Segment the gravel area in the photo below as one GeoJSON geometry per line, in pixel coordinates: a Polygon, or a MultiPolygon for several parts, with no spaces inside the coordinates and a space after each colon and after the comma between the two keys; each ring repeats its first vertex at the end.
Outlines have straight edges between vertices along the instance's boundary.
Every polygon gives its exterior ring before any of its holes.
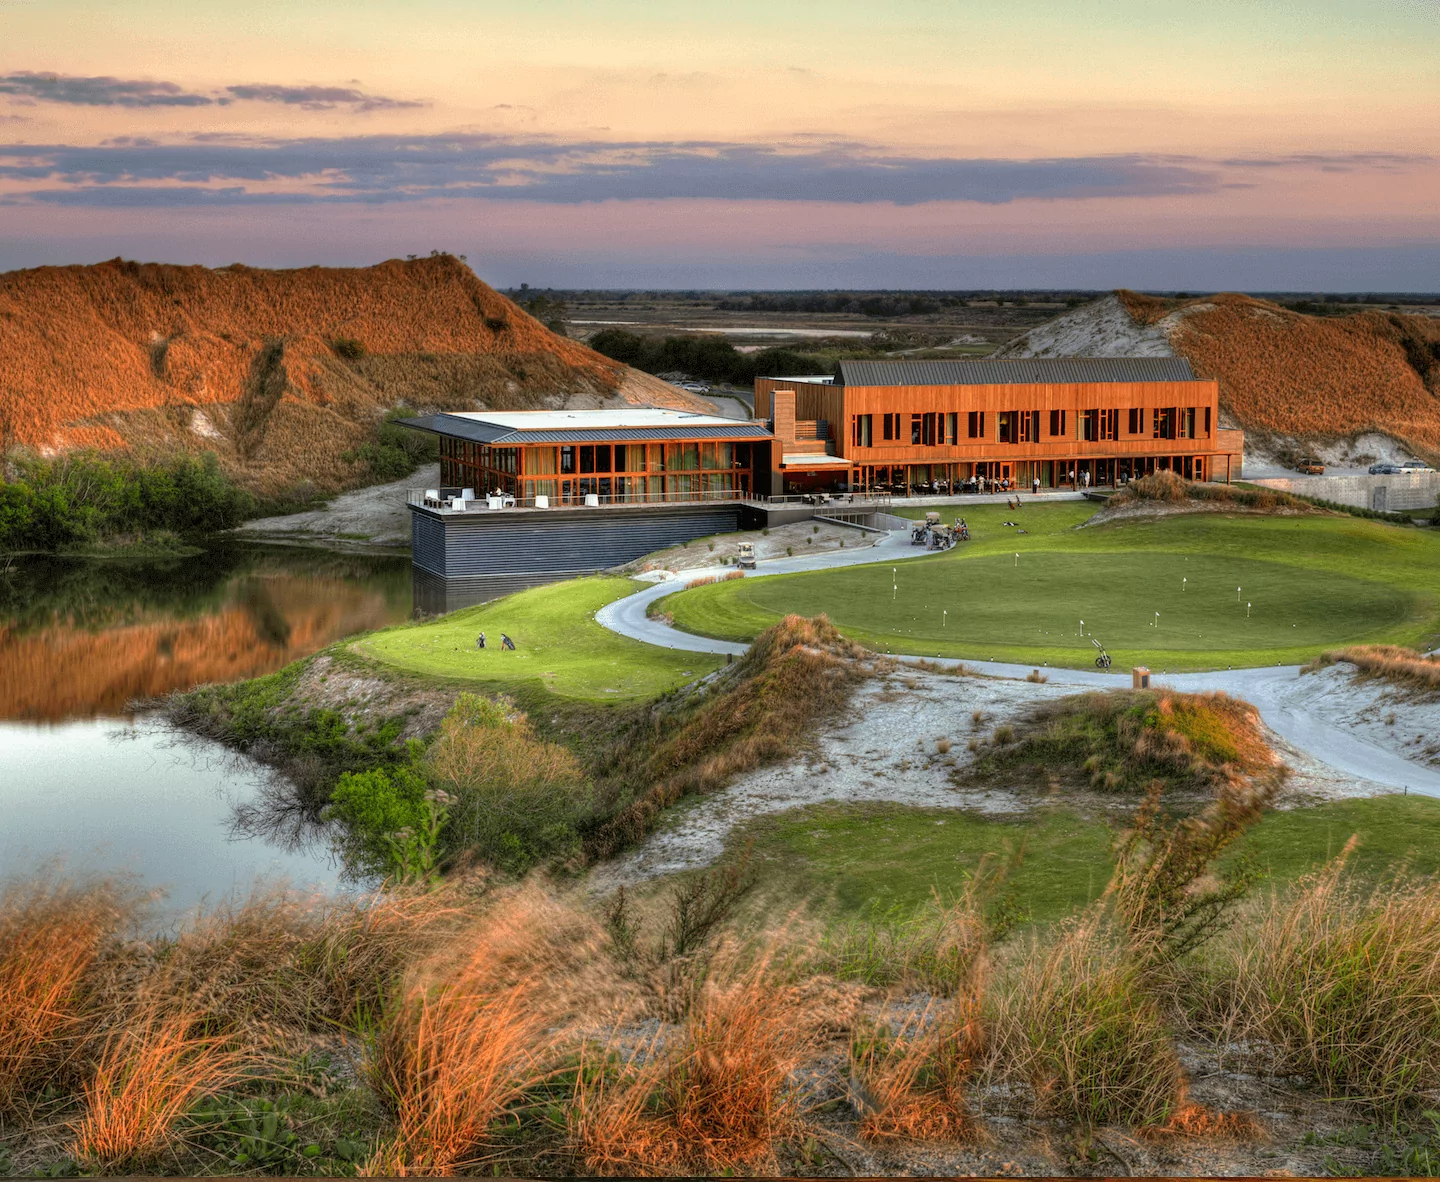
{"type": "MultiPolygon", "coordinates": [[[[988,737],[998,724],[1017,722],[1042,703],[1084,691],[1073,684],[1038,683],[1015,678],[926,672],[904,666],[866,682],[856,694],[846,717],[820,731],[811,744],[791,761],[744,775],[723,790],[672,809],[665,824],[637,849],[591,873],[591,888],[601,892],[712,863],[719,857],[732,830],[753,818],[824,802],[885,802],[924,808],[951,807],[999,817],[1024,813],[1039,803],[1033,786],[969,785],[957,782],[974,758],[966,746],[972,737],[988,737]]],[[[1266,736],[1293,772],[1279,807],[1294,807],[1325,800],[1374,795],[1392,789],[1335,770],[1269,732],[1266,736]]],[[[1097,804],[1072,794],[1074,803],[1097,804]]]]}
{"type": "Polygon", "coordinates": [[[400,481],[356,490],[336,497],[323,508],[248,522],[236,531],[240,536],[277,538],[293,542],[312,542],[330,545],[348,542],[390,547],[410,547],[411,527],[406,495],[409,490],[436,487],[439,483],[439,463],[421,468],[400,481]]]}

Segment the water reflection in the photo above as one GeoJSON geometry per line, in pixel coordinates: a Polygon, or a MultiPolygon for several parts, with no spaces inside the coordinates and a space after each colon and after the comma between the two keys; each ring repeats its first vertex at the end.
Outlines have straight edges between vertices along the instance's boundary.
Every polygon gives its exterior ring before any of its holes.
{"type": "Polygon", "coordinates": [[[216,545],[197,558],[136,561],[24,557],[0,564],[0,879],[59,863],[73,875],[133,875],[147,887],[164,887],[173,911],[247,891],[259,880],[285,879],[300,887],[335,889],[342,877],[325,834],[297,802],[292,787],[257,762],[133,712],[132,702],[208,682],[229,682],[266,674],[343,637],[404,620],[412,609],[409,557],[346,554],[298,548],[216,545]]]}
{"type": "Polygon", "coordinates": [[[411,569],[407,558],[234,545],[215,547],[199,557],[159,561],[87,560],[35,557],[18,559],[0,574],[0,719],[57,720],[127,714],[130,702],[209,682],[231,682],[272,672],[344,636],[398,622],[410,614],[411,569]]]}
{"type": "Polygon", "coordinates": [[[165,890],[167,908],[176,912],[246,894],[259,882],[286,881],[297,887],[333,891],[341,879],[338,865],[323,839],[277,844],[235,830],[233,810],[257,798],[274,781],[268,770],[209,741],[191,738],[143,718],[133,723],[100,719],[45,725],[0,722],[0,750],[5,774],[0,781],[0,878],[26,875],[55,864],[80,877],[134,876],[147,887],[165,890]]]}

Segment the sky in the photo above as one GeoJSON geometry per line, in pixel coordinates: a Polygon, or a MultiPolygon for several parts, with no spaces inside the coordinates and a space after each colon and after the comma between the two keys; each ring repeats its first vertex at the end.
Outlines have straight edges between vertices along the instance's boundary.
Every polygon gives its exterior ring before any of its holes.
{"type": "Polygon", "coordinates": [[[0,269],[125,258],[216,265],[357,265],[439,249],[461,254],[495,286],[726,288],[1135,288],[1162,290],[1440,291],[1440,0],[887,0],[883,4],[833,0],[524,0],[344,0],[0,0],[0,269]]]}

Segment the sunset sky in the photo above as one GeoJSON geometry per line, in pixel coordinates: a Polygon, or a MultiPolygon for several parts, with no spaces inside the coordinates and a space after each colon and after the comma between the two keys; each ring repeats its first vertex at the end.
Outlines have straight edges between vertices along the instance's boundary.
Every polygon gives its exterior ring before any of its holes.
{"type": "Polygon", "coordinates": [[[113,258],[266,265],[359,264],[439,248],[462,254],[495,285],[719,287],[1136,287],[1160,289],[1440,290],[1440,0],[965,0],[650,2],[638,0],[407,0],[223,0],[0,0],[0,269],[113,258]]]}

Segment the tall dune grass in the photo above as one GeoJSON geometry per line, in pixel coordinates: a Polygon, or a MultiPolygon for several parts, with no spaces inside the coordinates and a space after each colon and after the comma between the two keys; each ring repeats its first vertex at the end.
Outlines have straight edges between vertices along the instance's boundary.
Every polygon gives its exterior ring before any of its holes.
{"type": "Polygon", "coordinates": [[[174,1006],[168,997],[156,997],[109,1034],[92,1075],[84,1088],[85,1114],[73,1127],[72,1155],[103,1172],[132,1172],[134,1167],[152,1162],[176,1145],[176,1122],[195,1101],[238,1080],[255,1061],[246,1049],[233,1047],[221,1036],[202,1034],[199,1013],[174,1006]]]}
{"type": "Polygon", "coordinates": [[[1228,1044],[1249,1044],[1272,1071],[1310,1077],[1327,1095],[1349,1098],[1390,1111],[1414,1102],[1440,1078],[1440,884],[1430,881],[1368,888],[1343,877],[1343,858],[1289,895],[1270,898],[1228,944],[1215,977],[1201,978],[1198,1011],[1228,1044]]]}
{"type": "Polygon", "coordinates": [[[1324,652],[1312,668],[1344,662],[1354,667],[1360,677],[1387,681],[1398,686],[1430,694],[1440,691],[1440,658],[1424,656],[1412,649],[1388,645],[1357,645],[1324,652]]]}
{"type": "Polygon", "coordinates": [[[32,882],[11,884],[0,896],[0,1112],[21,1107],[74,1065],[74,1060],[92,1024],[94,1001],[87,976],[119,926],[133,914],[138,901],[107,884],[81,886],[44,876],[32,882]]]}

